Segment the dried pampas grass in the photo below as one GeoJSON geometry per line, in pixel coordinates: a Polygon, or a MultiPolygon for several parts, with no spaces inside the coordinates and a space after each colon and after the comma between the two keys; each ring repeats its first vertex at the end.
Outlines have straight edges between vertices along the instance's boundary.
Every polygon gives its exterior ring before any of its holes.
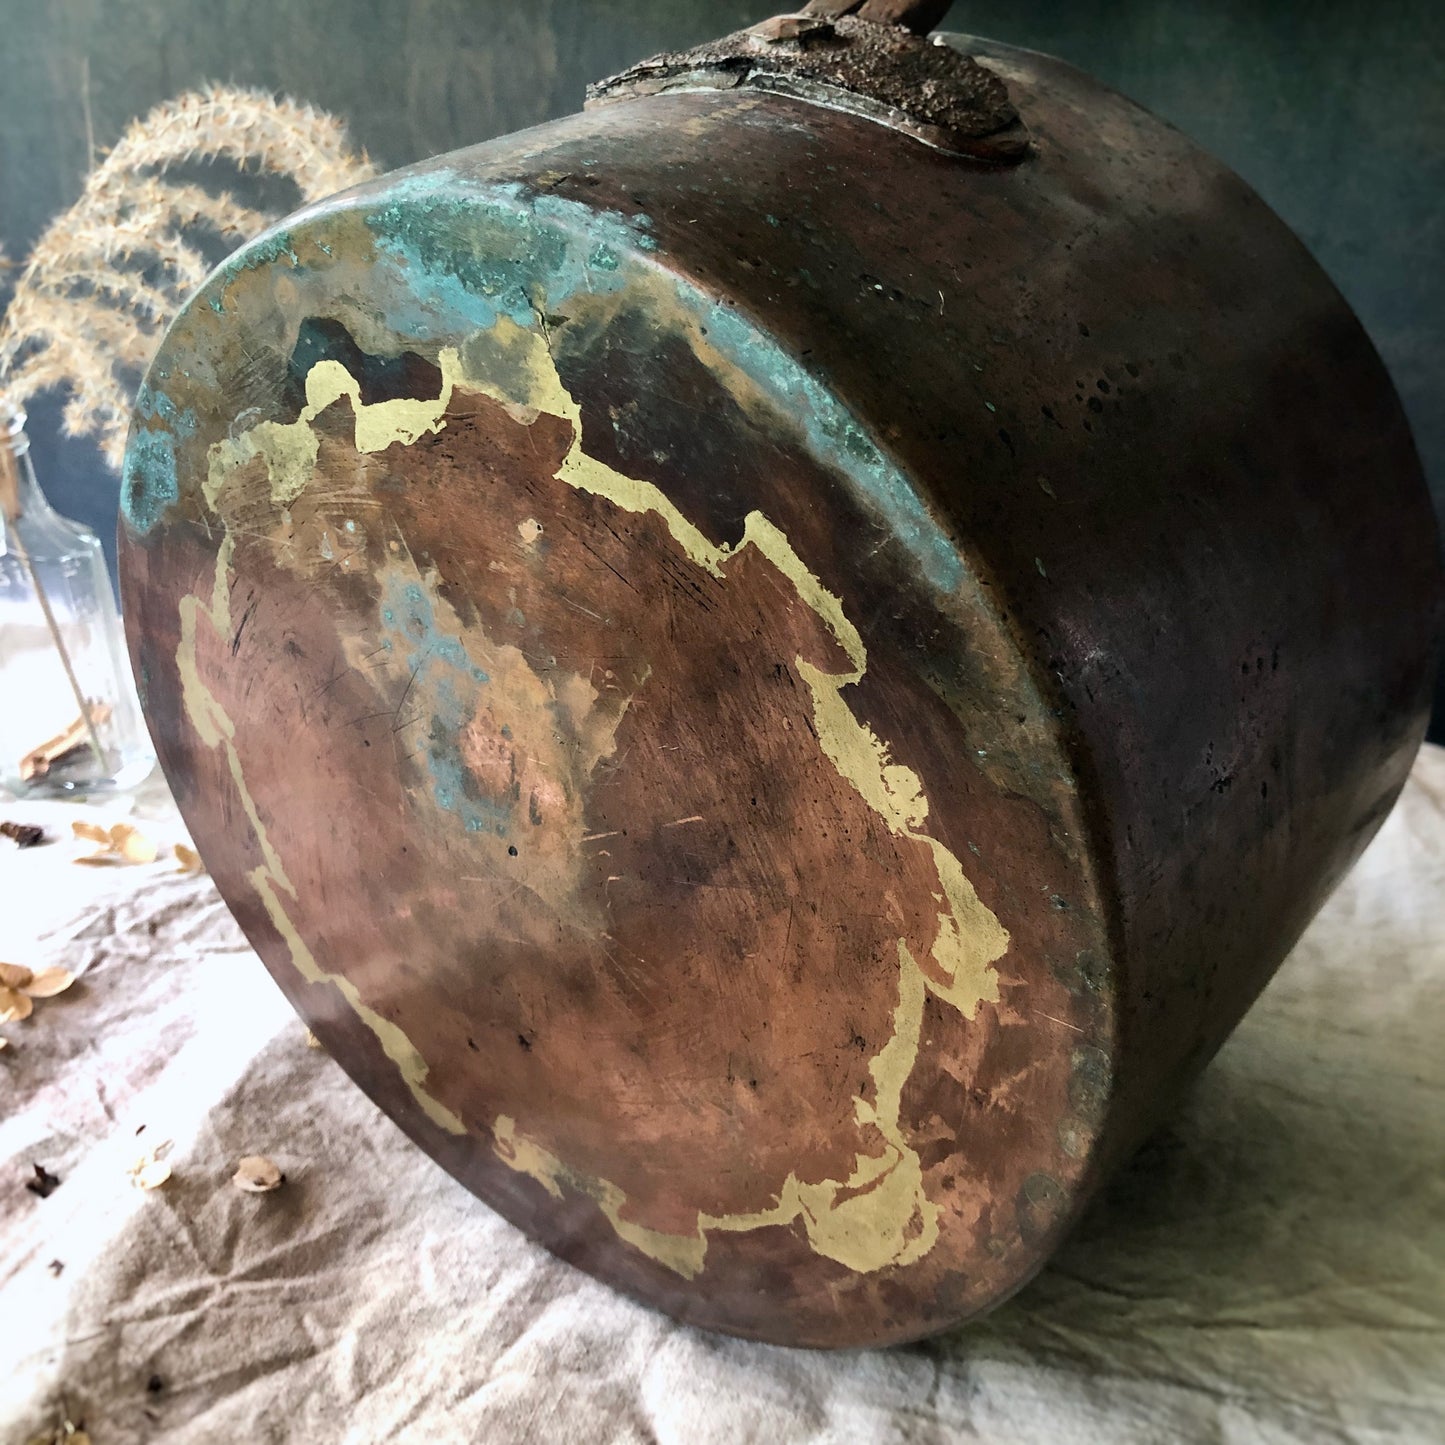
{"type": "Polygon", "coordinates": [[[214,87],[163,103],[133,125],[86,181],[79,200],[45,230],[21,271],[0,329],[0,402],[19,407],[34,394],[59,385],[70,388],[63,424],[71,435],[94,434],[107,463],[120,471],[134,388],[166,325],[211,268],[195,236],[205,230],[237,246],[275,219],[226,193],[164,176],[178,164],[220,160],[293,181],[307,202],[363,182],[375,173],[367,156],[352,150],[343,123],[325,112],[255,91],[214,87]]]}

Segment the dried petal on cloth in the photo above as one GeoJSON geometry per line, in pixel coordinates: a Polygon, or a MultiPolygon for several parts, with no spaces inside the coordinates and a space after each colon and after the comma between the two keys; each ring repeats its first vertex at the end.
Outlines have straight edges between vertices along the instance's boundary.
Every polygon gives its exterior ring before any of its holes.
{"type": "Polygon", "coordinates": [[[172,1177],[172,1164],[168,1160],[146,1155],[137,1160],[129,1171],[134,1187],[147,1191],[159,1188],[172,1177]]]}
{"type": "Polygon", "coordinates": [[[59,967],[47,967],[37,973],[24,966],[0,963],[0,1022],[29,1017],[33,1007],[32,1000],[51,998],[68,989],[74,981],[74,975],[66,969],[59,967]]]}
{"type": "Polygon", "coordinates": [[[232,1180],[233,1185],[244,1192],[263,1193],[277,1190],[285,1181],[285,1176],[271,1160],[264,1156],[246,1156],[241,1159],[232,1180]]]}
{"type": "Polygon", "coordinates": [[[87,987],[1,1058],[0,1165],[17,1184],[0,1192],[0,1439],[26,1440],[69,1410],[105,1445],[224,1440],[580,1441],[728,1445],[738,1441],[1107,1445],[1381,1445],[1445,1440],[1445,1048],[1445,749],[1426,749],[1396,813],[1167,1127],[1112,1184],[1047,1270],[986,1320],[908,1349],[828,1355],[770,1348],[698,1333],[619,1296],[535,1248],[423,1157],[306,1035],[238,934],[207,877],[144,869],[74,870],[55,848],[0,853],[15,911],[0,910],[0,957],[83,970],[87,987]],[[230,1172],[259,1139],[297,1163],[263,1209],[228,1184],[230,1172]],[[175,1176],[157,1196],[132,1189],[126,1175],[140,1124],[174,1140],[175,1176]],[[43,1202],[18,1184],[42,1158],[65,1182],[43,1202]]]}
{"type": "Polygon", "coordinates": [[[29,995],[19,990],[0,986],[0,1023],[24,1020],[30,1016],[33,1010],[33,1003],[29,995]]]}
{"type": "Polygon", "coordinates": [[[34,976],[32,970],[25,966],[8,963],[0,963],[0,987],[14,991],[22,990],[31,982],[34,976]]]}
{"type": "Polygon", "coordinates": [[[29,980],[19,990],[32,999],[46,999],[51,998],[63,992],[74,983],[74,975],[68,970],[58,966],[51,966],[34,973],[29,980]]]}
{"type": "Polygon", "coordinates": [[[159,855],[158,845],[134,825],[123,822],[104,828],[87,819],[72,822],[73,837],[78,841],[88,841],[100,845],[96,851],[73,858],[74,862],[87,865],[146,864],[154,862],[159,855]]]}

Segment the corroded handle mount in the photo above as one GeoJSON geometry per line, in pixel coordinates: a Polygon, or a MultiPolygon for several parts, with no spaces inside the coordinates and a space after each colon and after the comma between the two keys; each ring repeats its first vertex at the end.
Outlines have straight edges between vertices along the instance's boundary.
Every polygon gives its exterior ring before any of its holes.
{"type": "Polygon", "coordinates": [[[951,7],[953,0],[811,0],[802,13],[833,19],[849,16],[879,24],[901,26],[916,34],[926,34],[937,26],[951,7]]]}
{"type": "Polygon", "coordinates": [[[691,50],[657,55],[588,88],[586,108],[673,91],[752,89],[782,95],[854,114],[898,130],[944,152],[998,164],[1016,163],[1028,153],[1029,137],[1000,75],[936,37],[923,35],[949,8],[944,3],[906,3],[900,0],[815,0],[803,11],[780,15],[691,50]]]}

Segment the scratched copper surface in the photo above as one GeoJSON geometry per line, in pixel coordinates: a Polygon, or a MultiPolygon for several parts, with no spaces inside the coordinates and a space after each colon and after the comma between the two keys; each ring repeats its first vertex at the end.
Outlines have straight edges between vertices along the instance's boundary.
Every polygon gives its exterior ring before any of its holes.
{"type": "Polygon", "coordinates": [[[210,870],[270,969],[334,1055],[430,1155],[560,1255],[688,1321],[815,1346],[897,1341],[949,1325],[999,1301],[1037,1269],[1103,1175],[1213,1052],[1391,803],[1422,730],[1441,583],[1424,488],[1394,393],[1358,324],[1299,244],[1238,181],[1153,118],[1057,62],[978,43],[1029,126],[1029,156],[1002,170],[943,155],[883,126],[781,96],[714,93],[643,97],[413,168],[296,216],[213,275],[169,336],[142,392],[125,478],[124,589],[133,655],[162,761],[210,870]]]}

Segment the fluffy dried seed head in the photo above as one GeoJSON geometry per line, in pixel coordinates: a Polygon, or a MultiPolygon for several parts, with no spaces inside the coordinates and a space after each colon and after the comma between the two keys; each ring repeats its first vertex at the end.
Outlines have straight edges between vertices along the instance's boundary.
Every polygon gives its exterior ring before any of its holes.
{"type": "Polygon", "coordinates": [[[136,382],[165,327],[209,270],[205,253],[185,235],[202,229],[237,243],[263,230],[274,218],[244,205],[227,193],[169,179],[164,173],[174,165],[219,159],[293,181],[307,202],[356,185],[376,173],[366,154],[352,149],[342,122],[322,111],[254,90],[212,86],[168,101],[133,123],[107,157],[88,177],[78,201],[42,234],[20,274],[0,328],[0,402],[19,406],[40,391],[63,385],[72,393],[62,415],[68,433],[95,435],[107,462],[120,471],[136,382]]]}

